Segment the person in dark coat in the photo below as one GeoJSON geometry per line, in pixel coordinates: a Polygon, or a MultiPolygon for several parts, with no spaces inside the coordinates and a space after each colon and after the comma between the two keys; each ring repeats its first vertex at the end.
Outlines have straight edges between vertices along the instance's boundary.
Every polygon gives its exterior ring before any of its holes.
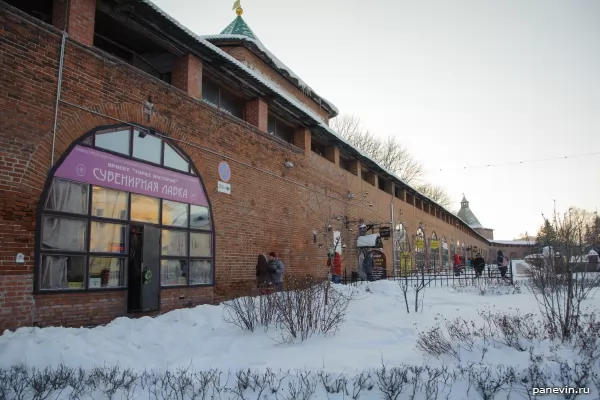
{"type": "Polygon", "coordinates": [[[480,255],[482,254],[477,254],[475,259],[473,260],[473,264],[476,274],[476,278],[478,278],[482,276],[483,271],[485,267],[485,259],[480,255]]]}
{"type": "Polygon", "coordinates": [[[508,269],[509,261],[504,255],[502,251],[503,250],[498,250],[497,261],[498,268],[500,272],[502,278],[506,278],[506,274],[508,269]]]}
{"type": "Polygon", "coordinates": [[[271,252],[269,255],[269,263],[270,277],[271,281],[276,287],[279,292],[283,291],[283,276],[285,269],[284,265],[275,252],[271,252]]]}
{"type": "Polygon", "coordinates": [[[373,278],[374,260],[373,256],[371,252],[366,252],[365,257],[363,261],[363,265],[364,271],[367,277],[367,281],[371,282],[374,280],[373,278]]]}
{"type": "Polygon", "coordinates": [[[261,289],[265,289],[271,286],[271,280],[269,262],[264,254],[259,254],[257,263],[256,268],[257,286],[261,289]]]}

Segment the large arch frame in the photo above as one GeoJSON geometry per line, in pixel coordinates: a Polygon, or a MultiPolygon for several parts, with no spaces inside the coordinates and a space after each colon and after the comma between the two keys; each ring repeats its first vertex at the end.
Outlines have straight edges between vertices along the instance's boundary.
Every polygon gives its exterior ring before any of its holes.
{"type": "MultiPolygon", "coordinates": [[[[87,214],[78,216],[83,220],[87,221],[85,236],[86,246],[85,255],[86,259],[85,264],[84,283],[82,288],[41,289],[42,255],[49,252],[42,249],[43,233],[43,222],[45,216],[61,216],[65,218],[73,217],[72,214],[54,210],[48,210],[46,206],[51,193],[55,179],[65,180],[56,176],[58,170],[77,146],[85,147],[104,153],[175,173],[192,177],[197,180],[205,197],[209,228],[195,229],[191,227],[190,217],[192,205],[187,203],[188,228],[170,226],[175,231],[188,232],[187,255],[180,257],[188,260],[186,284],[160,285],[161,289],[193,287],[215,287],[216,275],[215,268],[216,254],[216,231],[212,205],[203,180],[192,158],[174,141],[169,139],[168,135],[156,131],[152,128],[135,123],[120,123],[114,124],[100,125],[85,133],[71,143],[54,165],[49,170],[40,198],[36,213],[36,222],[34,262],[33,290],[34,294],[50,294],[124,291],[128,290],[128,282],[118,287],[91,288],[89,280],[89,259],[93,254],[90,249],[90,234],[92,222],[98,222],[117,223],[114,219],[102,219],[102,217],[92,215],[92,194],[94,185],[88,184],[87,214]],[[155,163],[133,156],[133,149],[136,131],[142,137],[149,136],[160,140],[161,144],[160,153],[160,163],[155,163]],[[130,147],[128,155],[95,145],[95,138],[97,134],[114,132],[130,130],[130,147]],[[210,281],[196,284],[189,282],[189,262],[194,259],[210,261],[210,281]],[[190,257],[190,232],[207,233],[210,237],[210,256],[190,257]],[[165,165],[165,149],[167,145],[188,163],[189,167],[187,172],[165,165]]],[[[162,229],[167,228],[162,222],[163,205],[165,201],[173,203],[173,201],[158,197],[159,205],[159,222],[148,224],[162,229]]],[[[121,224],[129,226],[140,223],[131,219],[129,214],[127,219],[121,220],[121,224]]],[[[131,202],[134,192],[128,192],[127,209],[131,214],[131,202]]],[[[113,257],[128,256],[128,247],[125,254],[119,253],[113,257]]],[[[72,252],[57,251],[55,254],[59,255],[72,252]]],[[[99,253],[99,257],[107,256],[107,253],[99,253]]]]}

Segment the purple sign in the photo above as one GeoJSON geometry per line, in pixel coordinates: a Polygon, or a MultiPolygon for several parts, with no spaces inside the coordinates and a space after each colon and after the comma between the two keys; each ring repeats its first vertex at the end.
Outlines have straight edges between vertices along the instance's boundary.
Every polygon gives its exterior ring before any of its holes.
{"type": "Polygon", "coordinates": [[[67,157],[56,172],[54,176],[99,186],[185,203],[203,206],[208,206],[207,198],[197,177],[174,172],[89,148],[77,145],[67,157]]]}

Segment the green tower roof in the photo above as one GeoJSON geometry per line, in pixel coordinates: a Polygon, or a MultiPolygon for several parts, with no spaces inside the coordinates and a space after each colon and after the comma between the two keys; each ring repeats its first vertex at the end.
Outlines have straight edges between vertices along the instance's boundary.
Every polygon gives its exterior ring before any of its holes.
{"type": "Polygon", "coordinates": [[[251,29],[244,20],[240,14],[219,34],[224,35],[242,35],[254,40],[259,41],[257,37],[251,29]]]}

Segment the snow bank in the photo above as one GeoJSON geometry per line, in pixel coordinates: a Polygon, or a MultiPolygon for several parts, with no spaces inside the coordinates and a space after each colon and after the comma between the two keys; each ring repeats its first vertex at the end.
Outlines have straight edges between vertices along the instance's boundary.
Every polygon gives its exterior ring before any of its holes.
{"type": "MultiPolygon", "coordinates": [[[[90,368],[100,364],[118,364],[140,370],[151,368],[164,369],[190,365],[197,370],[209,367],[225,369],[250,368],[324,368],[336,371],[380,367],[382,358],[393,364],[405,363],[422,364],[424,354],[414,349],[419,330],[432,325],[438,313],[449,318],[457,316],[477,316],[477,309],[501,302],[502,307],[521,307],[524,312],[537,311],[537,306],[532,296],[526,293],[507,296],[481,296],[475,291],[471,293],[457,293],[445,288],[430,288],[425,291],[424,309],[422,313],[406,313],[403,296],[398,284],[390,281],[381,281],[366,285],[362,285],[357,299],[350,305],[346,321],[338,334],[331,337],[314,337],[302,343],[293,345],[276,345],[276,333],[259,331],[252,333],[243,331],[223,321],[224,307],[205,305],[190,309],[177,310],[154,318],[145,317],[138,319],[119,318],[105,326],[93,328],[21,328],[14,332],[5,332],[0,338],[0,367],[7,367],[22,362],[29,366],[55,366],[63,362],[66,366],[90,368]]],[[[498,352],[498,363],[512,363],[516,356],[508,352],[498,352]]]]}

